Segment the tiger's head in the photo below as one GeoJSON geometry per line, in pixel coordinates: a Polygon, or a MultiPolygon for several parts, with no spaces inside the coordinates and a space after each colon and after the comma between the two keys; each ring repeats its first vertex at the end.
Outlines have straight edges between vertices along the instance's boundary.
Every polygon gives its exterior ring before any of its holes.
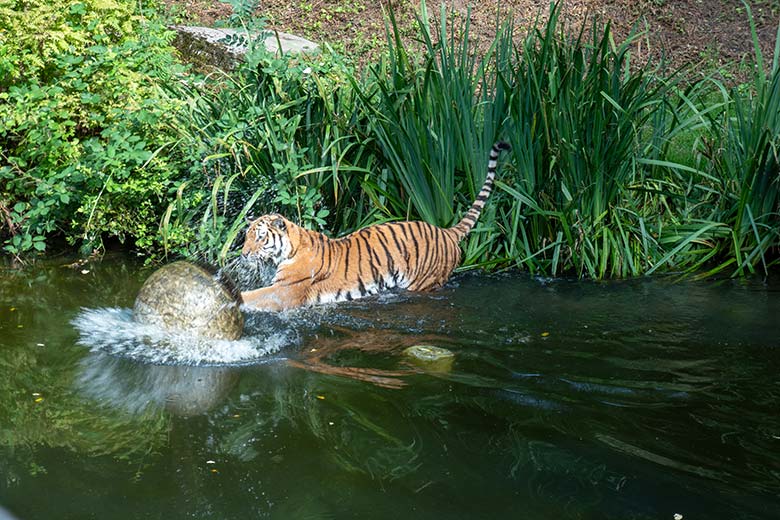
{"type": "Polygon", "coordinates": [[[293,248],[290,231],[296,226],[279,214],[268,214],[260,217],[250,223],[242,250],[242,257],[258,257],[263,260],[271,262],[278,265],[290,256],[293,248]]]}

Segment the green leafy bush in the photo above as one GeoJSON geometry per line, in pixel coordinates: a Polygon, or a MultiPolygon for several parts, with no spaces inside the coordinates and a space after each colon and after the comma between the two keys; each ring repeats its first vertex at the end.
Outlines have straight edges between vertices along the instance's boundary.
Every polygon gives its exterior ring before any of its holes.
{"type": "Polygon", "coordinates": [[[138,248],[150,247],[156,230],[155,224],[176,178],[176,168],[171,168],[173,159],[157,153],[168,140],[163,126],[176,103],[160,95],[158,84],[177,70],[166,30],[159,19],[142,17],[141,9],[152,9],[152,4],[121,0],[88,0],[78,2],[11,1],[0,4],[0,191],[0,209],[5,215],[5,226],[0,233],[6,251],[16,255],[31,249],[45,250],[47,238],[63,236],[86,251],[102,246],[102,236],[133,237],[138,248]]]}

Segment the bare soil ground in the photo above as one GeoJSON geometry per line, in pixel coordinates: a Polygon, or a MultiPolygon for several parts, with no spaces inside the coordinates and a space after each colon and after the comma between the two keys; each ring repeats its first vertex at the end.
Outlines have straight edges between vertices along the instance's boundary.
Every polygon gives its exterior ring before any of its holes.
{"type": "MultiPolygon", "coordinates": [[[[735,72],[744,58],[753,54],[753,46],[747,14],[741,0],[563,0],[561,7],[561,18],[565,21],[568,32],[575,34],[584,23],[589,27],[592,19],[611,23],[618,41],[628,36],[634,26],[646,32],[635,45],[634,55],[639,62],[657,62],[662,55],[674,67],[685,65],[711,70],[724,66],[735,72]]],[[[363,63],[371,60],[384,41],[384,21],[386,12],[393,9],[406,37],[414,38],[414,14],[419,6],[419,1],[397,0],[374,2],[355,0],[265,0],[260,2],[259,15],[267,19],[269,28],[293,33],[321,44],[325,43],[363,63]]],[[[447,7],[458,17],[470,16],[472,38],[479,49],[485,50],[496,33],[496,19],[512,15],[518,28],[518,40],[537,19],[545,20],[550,10],[549,0],[504,0],[497,2],[470,0],[446,0],[447,7]]],[[[750,2],[765,59],[772,56],[780,14],[780,0],[752,0],[750,2]]],[[[208,0],[164,0],[169,5],[176,5],[183,9],[188,23],[210,25],[230,15],[230,5],[208,0]]],[[[439,13],[440,3],[434,0],[428,0],[428,12],[439,13]]]]}

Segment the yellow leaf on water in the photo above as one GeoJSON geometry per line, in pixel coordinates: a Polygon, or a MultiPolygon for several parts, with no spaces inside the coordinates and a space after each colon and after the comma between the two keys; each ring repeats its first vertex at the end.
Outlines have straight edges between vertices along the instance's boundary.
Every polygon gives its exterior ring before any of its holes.
{"type": "Polygon", "coordinates": [[[547,337],[551,334],[550,333],[546,331],[541,334],[542,337],[547,337]]]}
{"type": "Polygon", "coordinates": [[[325,396],[323,395],[317,395],[316,398],[322,400],[326,399],[325,398],[325,396]]]}

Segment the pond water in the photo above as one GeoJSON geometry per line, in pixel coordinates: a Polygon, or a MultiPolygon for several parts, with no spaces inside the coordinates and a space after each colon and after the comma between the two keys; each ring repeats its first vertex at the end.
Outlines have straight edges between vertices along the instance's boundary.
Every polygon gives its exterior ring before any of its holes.
{"type": "Polygon", "coordinates": [[[653,280],[601,283],[540,279],[524,275],[460,274],[442,291],[424,295],[402,294],[276,315],[260,313],[247,316],[246,337],[257,353],[231,365],[194,366],[165,364],[86,344],[72,321],[90,310],[121,313],[132,307],[136,292],[150,271],[128,259],[114,258],[73,268],[53,262],[0,271],[0,505],[20,520],[66,518],[309,518],[535,518],[652,519],[693,518],[765,519],[780,518],[780,283],[653,280]],[[402,350],[417,343],[444,347],[456,354],[453,366],[427,369],[408,362],[402,350]]]}

